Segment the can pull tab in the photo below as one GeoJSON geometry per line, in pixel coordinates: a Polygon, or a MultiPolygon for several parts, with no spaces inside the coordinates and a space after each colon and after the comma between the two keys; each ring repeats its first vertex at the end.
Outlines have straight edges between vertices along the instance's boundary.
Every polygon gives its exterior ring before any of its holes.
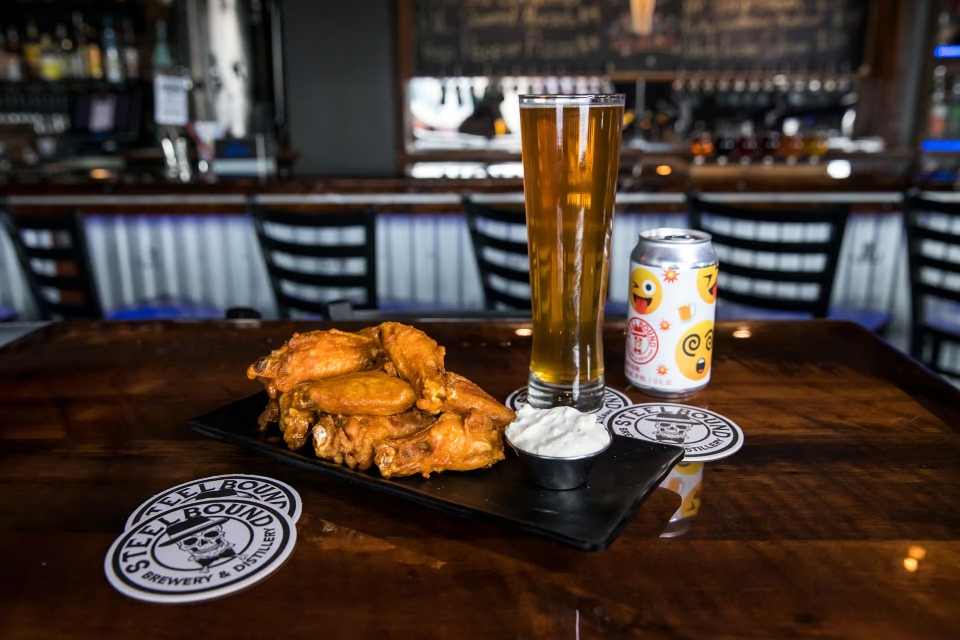
{"type": "Polygon", "coordinates": [[[688,234],[677,234],[675,235],[667,235],[662,237],[663,240],[670,241],[683,241],[696,240],[697,238],[688,234]]]}

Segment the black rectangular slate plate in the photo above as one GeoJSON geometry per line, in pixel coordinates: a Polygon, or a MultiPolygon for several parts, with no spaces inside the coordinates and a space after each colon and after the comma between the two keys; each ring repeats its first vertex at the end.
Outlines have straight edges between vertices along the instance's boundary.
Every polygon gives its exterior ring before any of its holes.
{"type": "Polygon", "coordinates": [[[331,474],[382,492],[457,516],[481,518],[536,534],[566,545],[585,550],[603,550],[613,542],[644,501],[683,457],[683,447],[653,443],[615,435],[613,445],[599,457],[587,485],[570,491],[550,491],[535,486],[528,479],[522,462],[508,446],[505,460],[484,471],[435,473],[429,479],[418,476],[384,480],[375,469],[362,472],[316,458],[309,446],[298,452],[288,450],[282,441],[270,442],[269,438],[280,435],[275,428],[262,433],[257,429],[257,418],[267,403],[267,394],[263,392],[188,421],[190,427],[200,434],[269,456],[305,469],[331,474]]]}

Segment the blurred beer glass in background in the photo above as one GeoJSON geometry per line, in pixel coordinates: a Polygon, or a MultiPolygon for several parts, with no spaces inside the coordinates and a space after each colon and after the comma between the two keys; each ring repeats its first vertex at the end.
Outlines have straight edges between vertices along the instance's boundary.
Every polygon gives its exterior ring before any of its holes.
{"type": "Polygon", "coordinates": [[[533,324],[533,341],[527,401],[539,408],[568,405],[584,411],[598,410],[603,404],[604,376],[602,325],[609,269],[609,253],[619,161],[624,104],[624,95],[520,96],[522,153],[529,250],[533,324]]]}
{"type": "Polygon", "coordinates": [[[648,36],[652,34],[655,11],[656,0],[630,0],[631,26],[635,34],[648,36]]]}

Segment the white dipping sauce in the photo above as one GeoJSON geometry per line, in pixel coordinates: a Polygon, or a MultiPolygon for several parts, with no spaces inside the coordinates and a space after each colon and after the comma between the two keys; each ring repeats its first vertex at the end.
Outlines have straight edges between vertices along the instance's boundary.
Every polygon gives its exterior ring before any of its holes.
{"type": "Polygon", "coordinates": [[[549,409],[536,409],[528,405],[523,405],[516,411],[516,419],[506,428],[506,436],[514,446],[528,453],[549,457],[570,458],[586,456],[602,450],[609,444],[611,437],[609,433],[596,419],[595,415],[584,413],[572,407],[557,407],[549,409]]]}

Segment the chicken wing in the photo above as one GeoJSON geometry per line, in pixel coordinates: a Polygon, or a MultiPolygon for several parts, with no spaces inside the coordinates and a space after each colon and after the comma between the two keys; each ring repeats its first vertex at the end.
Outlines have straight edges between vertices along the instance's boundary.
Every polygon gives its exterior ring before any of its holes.
{"type": "Polygon", "coordinates": [[[447,470],[468,471],[491,466],[504,458],[503,447],[500,431],[492,427],[490,418],[472,409],[465,418],[455,413],[443,413],[433,425],[406,437],[386,439],[376,444],[374,460],[384,478],[410,475],[419,473],[426,477],[433,473],[447,470]]]}
{"type": "Polygon", "coordinates": [[[340,427],[334,417],[323,413],[319,418],[312,430],[312,439],[314,450],[317,457],[335,462],[337,464],[343,464],[344,460],[344,455],[336,446],[337,437],[340,431],[340,427]]]}
{"type": "Polygon", "coordinates": [[[404,437],[422,430],[436,421],[435,417],[421,411],[414,409],[401,414],[386,416],[348,416],[340,418],[341,428],[336,434],[335,447],[342,454],[347,465],[365,471],[373,464],[376,445],[386,439],[404,437]]]}
{"type": "Polygon", "coordinates": [[[400,376],[413,386],[419,397],[416,404],[419,409],[435,414],[439,412],[441,403],[445,396],[444,363],[445,350],[423,332],[413,327],[393,322],[386,322],[379,326],[380,338],[384,348],[400,376]]]}
{"type": "Polygon", "coordinates": [[[247,369],[247,378],[261,380],[271,398],[275,398],[278,393],[286,393],[302,382],[322,379],[372,368],[383,351],[379,340],[371,333],[351,333],[333,329],[325,331],[316,331],[300,334],[295,333],[282,347],[259,359],[247,369]]]}
{"type": "Polygon", "coordinates": [[[317,381],[304,382],[292,390],[294,407],[312,409],[331,414],[384,416],[401,413],[412,408],[418,397],[411,385],[403,379],[391,376],[383,371],[366,371],[352,373],[317,381]]]}
{"type": "Polygon", "coordinates": [[[303,447],[307,440],[312,427],[320,418],[316,411],[308,409],[300,409],[293,406],[293,394],[285,393],[279,397],[279,424],[284,440],[290,450],[297,450],[303,447]]]}
{"type": "Polygon", "coordinates": [[[515,412],[500,403],[474,383],[460,375],[448,371],[445,375],[446,397],[441,404],[440,410],[445,413],[450,412],[466,416],[472,409],[489,417],[494,428],[502,430],[514,420],[515,412]]]}
{"type": "Polygon", "coordinates": [[[259,430],[263,431],[267,429],[270,425],[278,422],[280,417],[280,411],[278,399],[270,398],[266,407],[259,417],[258,422],[259,430]]]}

